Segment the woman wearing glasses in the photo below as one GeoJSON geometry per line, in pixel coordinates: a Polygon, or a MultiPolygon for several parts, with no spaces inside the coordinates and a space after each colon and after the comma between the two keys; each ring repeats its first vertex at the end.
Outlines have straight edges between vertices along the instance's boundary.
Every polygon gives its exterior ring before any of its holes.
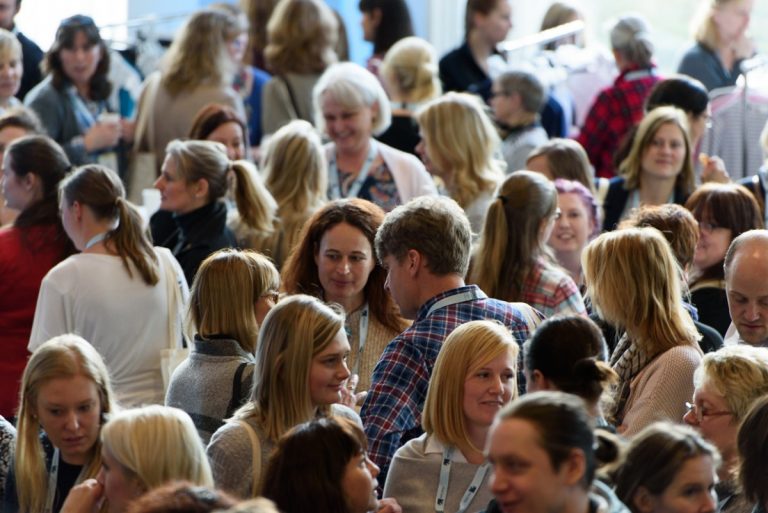
{"type": "Polygon", "coordinates": [[[693,214],[699,224],[699,240],[696,247],[689,283],[692,304],[698,309],[700,321],[714,328],[724,337],[731,322],[726,295],[723,264],[726,252],[734,238],[749,230],[763,228],[763,221],[758,204],[751,192],[741,185],[708,183],[703,185],[692,194],[685,205],[693,214]]]}
{"type": "Polygon", "coordinates": [[[720,481],[717,486],[720,503],[719,511],[727,513],[745,510],[745,500],[737,490],[736,472],[739,461],[737,447],[737,436],[739,425],[755,401],[768,393],[768,355],[765,350],[745,345],[726,347],[715,352],[705,355],[700,366],[694,374],[694,386],[693,403],[688,403],[689,410],[684,417],[684,421],[698,430],[704,438],[717,447],[722,457],[723,462],[718,472],[720,481]]]}

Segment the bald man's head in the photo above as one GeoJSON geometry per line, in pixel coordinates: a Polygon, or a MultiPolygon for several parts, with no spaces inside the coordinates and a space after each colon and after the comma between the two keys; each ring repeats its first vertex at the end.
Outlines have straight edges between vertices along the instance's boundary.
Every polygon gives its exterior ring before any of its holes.
{"type": "Polygon", "coordinates": [[[752,230],[742,234],[733,240],[726,254],[725,267],[726,291],[731,318],[742,340],[752,345],[762,345],[768,342],[768,230],[752,230]]]}

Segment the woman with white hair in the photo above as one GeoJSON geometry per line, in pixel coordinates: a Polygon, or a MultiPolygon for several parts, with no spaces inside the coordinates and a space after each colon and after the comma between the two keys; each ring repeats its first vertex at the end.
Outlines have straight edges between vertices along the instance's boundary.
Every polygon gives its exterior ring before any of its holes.
{"type": "Polygon", "coordinates": [[[369,200],[387,211],[418,196],[438,194],[434,183],[422,164],[417,158],[374,140],[372,136],[383,133],[391,123],[391,109],[388,97],[377,78],[361,66],[347,62],[331,65],[322,76],[315,87],[313,95],[317,128],[326,133],[332,142],[326,145],[329,167],[329,199],[353,197],[369,200]]]}

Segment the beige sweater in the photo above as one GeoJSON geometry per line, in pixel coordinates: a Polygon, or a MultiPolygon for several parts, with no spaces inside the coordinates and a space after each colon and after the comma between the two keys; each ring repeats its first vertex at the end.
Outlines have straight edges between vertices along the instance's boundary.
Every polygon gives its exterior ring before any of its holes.
{"type": "Polygon", "coordinates": [[[686,411],[685,402],[692,400],[694,388],[693,373],[701,362],[702,352],[696,347],[684,345],[669,349],[650,362],[630,383],[630,394],[622,414],[623,421],[617,430],[627,437],[631,437],[647,426],[657,421],[668,421],[680,424],[686,411]]]}
{"type": "Polygon", "coordinates": [[[349,339],[351,350],[348,360],[349,370],[354,373],[357,367],[360,380],[357,388],[358,392],[367,391],[370,387],[373,370],[387,345],[392,339],[400,333],[387,327],[372,315],[369,318],[368,333],[362,356],[359,355],[360,321],[362,308],[347,315],[346,325],[350,331],[349,339]]]}

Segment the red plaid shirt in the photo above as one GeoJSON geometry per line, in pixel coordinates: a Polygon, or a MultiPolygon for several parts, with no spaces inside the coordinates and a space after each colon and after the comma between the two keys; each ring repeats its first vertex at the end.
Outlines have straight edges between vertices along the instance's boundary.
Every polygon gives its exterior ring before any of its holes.
{"type": "Polygon", "coordinates": [[[644,102],[653,85],[661,80],[652,67],[648,69],[632,69],[622,72],[611,87],[604,89],[597,97],[588,114],[577,140],[585,149],[598,177],[613,177],[615,173],[612,162],[613,155],[628,130],[642,119],[644,102]]]}

